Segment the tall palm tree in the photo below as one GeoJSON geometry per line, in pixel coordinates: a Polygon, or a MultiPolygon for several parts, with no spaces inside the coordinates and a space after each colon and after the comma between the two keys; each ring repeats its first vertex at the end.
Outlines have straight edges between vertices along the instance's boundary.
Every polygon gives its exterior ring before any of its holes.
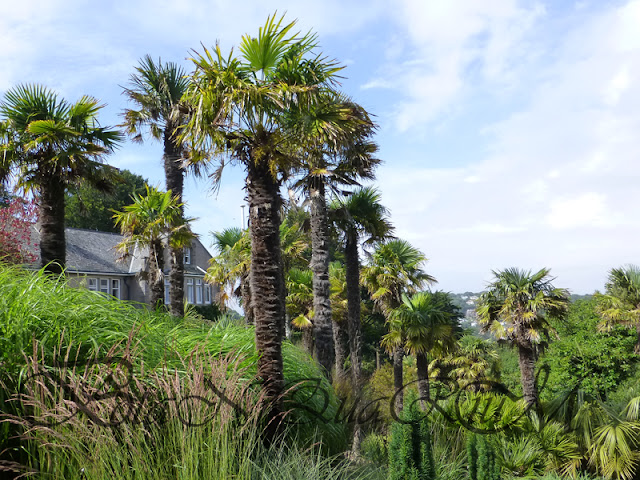
{"type": "Polygon", "coordinates": [[[388,218],[389,212],[380,202],[380,195],[378,191],[368,186],[357,190],[346,197],[334,200],[331,206],[333,219],[338,230],[342,233],[344,244],[348,309],[348,321],[349,343],[351,359],[352,378],[354,390],[358,391],[362,383],[362,373],[361,369],[362,357],[361,310],[359,242],[370,243],[389,237],[393,229],[388,218]]]}
{"type": "Polygon", "coordinates": [[[375,166],[381,161],[373,156],[378,147],[368,139],[374,131],[374,126],[364,108],[333,92],[327,92],[313,108],[307,109],[300,115],[292,114],[292,120],[297,130],[305,142],[304,156],[305,162],[304,174],[295,186],[305,191],[310,206],[312,251],[311,266],[313,273],[315,343],[318,361],[330,375],[334,358],[329,268],[330,256],[329,220],[326,196],[327,190],[335,192],[339,187],[347,185],[357,185],[359,179],[372,179],[375,166]]]}
{"type": "MultiPolygon", "coordinates": [[[[284,386],[281,346],[284,323],[284,281],[279,232],[281,199],[280,188],[282,183],[301,163],[298,140],[287,128],[286,118],[290,107],[312,105],[322,90],[331,86],[340,67],[319,56],[310,57],[316,46],[316,37],[310,34],[302,35],[292,32],[295,22],[286,24],[272,16],[259,31],[257,38],[245,35],[240,45],[240,57],[224,56],[218,45],[212,50],[206,49],[193,60],[196,68],[188,95],[192,115],[184,133],[196,150],[214,152],[219,164],[212,177],[217,182],[227,161],[241,164],[246,170],[246,184],[249,209],[251,244],[251,282],[256,328],[256,344],[259,355],[258,375],[262,381],[265,401],[271,402],[271,414],[274,418],[280,413],[282,405],[280,399],[284,386]]],[[[193,161],[201,160],[198,154],[193,161]]],[[[275,433],[272,429],[267,435],[275,433]]]]}
{"type": "MultiPolygon", "coordinates": [[[[429,275],[422,269],[427,260],[423,253],[404,240],[396,239],[377,246],[363,272],[363,283],[367,288],[376,306],[381,310],[388,322],[389,322],[394,311],[402,305],[402,295],[411,295],[428,285],[436,282],[435,278],[429,275]]],[[[394,387],[396,391],[396,411],[400,412],[403,408],[403,361],[405,352],[402,343],[393,348],[394,387]]]]}
{"type": "Polygon", "coordinates": [[[118,246],[119,250],[126,256],[131,255],[136,247],[148,249],[147,281],[150,286],[150,305],[155,308],[163,304],[164,290],[163,270],[164,266],[164,240],[168,238],[168,247],[183,248],[191,243],[194,237],[187,224],[194,219],[185,219],[182,213],[184,205],[179,201],[177,196],[173,196],[171,191],[163,192],[153,187],[146,186],[146,192],[144,196],[134,194],[134,203],[124,207],[123,211],[115,212],[114,216],[115,224],[119,227],[124,238],[118,246]]]}
{"type": "Polygon", "coordinates": [[[550,276],[549,269],[544,268],[535,273],[515,268],[510,268],[500,271],[493,271],[494,281],[489,284],[488,291],[481,295],[477,308],[478,319],[484,331],[490,331],[498,339],[506,341],[517,348],[518,352],[524,398],[528,405],[538,404],[538,393],[535,378],[535,364],[540,350],[546,344],[553,329],[548,321],[549,317],[564,318],[567,313],[569,302],[569,295],[566,289],[555,288],[551,282],[555,279],[550,276]]]}
{"type": "MultiPolygon", "coordinates": [[[[163,156],[166,185],[166,190],[171,191],[181,205],[183,201],[184,173],[185,157],[188,153],[185,144],[178,136],[179,128],[185,121],[184,108],[180,108],[180,102],[189,85],[189,79],[181,67],[172,62],[164,63],[159,59],[157,63],[148,54],[140,60],[135,73],[131,75],[128,87],[124,87],[124,93],[136,108],[124,110],[124,126],[128,134],[136,141],[142,142],[144,132],[148,131],[153,138],[163,142],[163,156]]],[[[170,242],[170,269],[170,312],[176,316],[184,316],[184,258],[182,248],[175,247],[180,242],[170,242]]]]}
{"type": "Polygon", "coordinates": [[[598,295],[598,312],[603,320],[599,327],[603,330],[610,330],[613,325],[618,324],[636,328],[637,340],[634,350],[636,354],[640,354],[640,268],[635,265],[628,265],[620,268],[615,268],[610,271],[604,295],[598,295]]]}
{"type": "Polygon", "coordinates": [[[455,348],[461,332],[458,322],[459,316],[459,310],[453,304],[449,295],[442,291],[432,292],[418,292],[410,297],[403,295],[401,305],[389,314],[389,332],[382,338],[382,344],[391,352],[402,346],[405,352],[415,356],[416,360],[419,393],[423,406],[429,401],[429,355],[441,357],[452,352],[455,348]]]}
{"type": "Polygon", "coordinates": [[[4,181],[11,172],[16,172],[19,186],[36,193],[38,201],[40,232],[40,250],[42,266],[50,273],[62,273],[66,260],[66,250],[64,220],[65,208],[65,191],[68,185],[85,180],[104,189],[116,175],[115,170],[101,163],[103,157],[112,152],[122,139],[120,132],[109,127],[100,127],[96,118],[102,107],[96,98],[85,96],[72,104],[59,97],[52,91],[40,85],[20,85],[7,91],[0,106],[1,119],[0,124],[0,181],[4,181]]]}

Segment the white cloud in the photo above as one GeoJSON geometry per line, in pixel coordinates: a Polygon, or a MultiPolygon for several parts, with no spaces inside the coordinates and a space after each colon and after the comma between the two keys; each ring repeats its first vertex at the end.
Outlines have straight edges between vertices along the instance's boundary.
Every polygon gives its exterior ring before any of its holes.
{"type": "Polygon", "coordinates": [[[550,211],[546,218],[547,223],[553,228],[562,229],[569,229],[579,227],[608,226],[609,222],[607,217],[606,196],[602,194],[592,192],[588,192],[571,198],[564,198],[552,203],[550,211]]]}
{"type": "Polygon", "coordinates": [[[471,85],[465,81],[471,74],[475,81],[496,83],[502,88],[515,81],[514,74],[523,62],[522,51],[530,48],[525,39],[535,23],[546,12],[540,4],[520,8],[518,0],[494,0],[486,2],[470,2],[462,0],[404,0],[396,18],[399,27],[406,30],[404,61],[399,65],[392,63],[384,66],[385,76],[368,82],[367,87],[395,85],[405,98],[397,106],[395,111],[396,125],[401,132],[431,121],[440,115],[449,111],[464,95],[471,85]],[[479,64],[479,72],[469,73],[469,69],[476,70],[479,64]]]}
{"type": "MultiPolygon", "coordinates": [[[[470,151],[467,166],[449,170],[424,168],[419,170],[398,168],[391,159],[381,174],[384,201],[390,205],[399,236],[409,238],[432,259],[430,270],[446,289],[477,289],[482,287],[478,273],[511,266],[529,268],[552,267],[560,285],[584,292],[598,288],[608,268],[626,263],[639,263],[640,255],[635,239],[640,237],[640,218],[637,213],[640,196],[636,183],[640,175],[640,146],[637,135],[640,130],[640,85],[628,80],[640,77],[640,33],[627,27],[631,13],[640,12],[640,0],[593,14],[557,39],[555,49],[547,54],[530,77],[541,81],[527,84],[520,92],[520,108],[484,130],[488,146],[485,153],[475,159],[470,151]]],[[[445,152],[430,161],[446,165],[445,152]]],[[[482,118],[466,127],[482,128],[482,118]]]]}

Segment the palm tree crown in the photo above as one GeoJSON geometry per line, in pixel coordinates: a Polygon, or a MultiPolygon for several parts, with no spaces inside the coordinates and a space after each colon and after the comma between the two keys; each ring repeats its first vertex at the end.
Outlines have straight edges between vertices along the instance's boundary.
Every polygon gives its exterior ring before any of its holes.
{"type": "Polygon", "coordinates": [[[363,283],[369,290],[375,303],[387,317],[402,304],[402,295],[407,294],[413,294],[426,285],[436,282],[435,278],[423,271],[423,266],[427,260],[423,253],[404,240],[396,239],[379,245],[371,256],[369,264],[363,271],[363,283]]]}
{"type": "MultiPolygon", "coordinates": [[[[218,301],[221,307],[225,307],[232,295],[242,297],[243,283],[248,281],[248,276],[250,261],[250,246],[248,233],[237,227],[231,227],[218,232],[212,232],[215,248],[218,254],[210,260],[210,265],[207,271],[207,279],[224,287],[220,289],[218,301]],[[239,280],[240,286],[235,288],[239,280]]],[[[245,311],[245,318],[249,315],[247,311],[248,305],[242,304],[245,311]]]]}
{"type": "Polygon", "coordinates": [[[352,237],[357,243],[361,238],[365,244],[370,244],[390,238],[393,231],[393,227],[389,220],[389,211],[381,202],[381,196],[379,191],[372,187],[363,187],[343,197],[336,198],[331,204],[332,220],[337,229],[347,237],[352,237]]]}
{"type": "Polygon", "coordinates": [[[130,86],[124,88],[125,95],[136,105],[137,109],[127,109],[124,113],[126,131],[136,141],[143,141],[143,131],[147,130],[154,139],[161,140],[165,132],[172,136],[176,136],[176,128],[182,124],[184,116],[180,106],[180,102],[189,85],[189,78],[183,68],[172,62],[163,63],[160,59],[157,63],[147,54],[136,68],[136,73],[130,76],[130,86]]]}
{"type": "Polygon", "coordinates": [[[124,238],[118,247],[125,256],[132,254],[136,246],[146,247],[149,251],[148,281],[151,287],[151,305],[155,307],[162,303],[164,288],[163,274],[164,260],[164,248],[163,241],[168,238],[169,247],[180,248],[189,245],[194,237],[188,226],[193,219],[185,219],[182,214],[183,204],[173,195],[171,191],[163,192],[147,185],[145,195],[134,195],[134,203],[124,207],[123,211],[115,212],[114,217],[116,225],[120,227],[124,238]]]}
{"type": "Polygon", "coordinates": [[[431,292],[427,291],[417,293],[410,297],[403,295],[403,304],[390,313],[389,333],[383,337],[383,344],[391,352],[397,345],[403,345],[406,352],[412,355],[425,355],[429,353],[440,356],[452,352],[457,343],[457,339],[461,331],[457,322],[458,316],[456,307],[452,305],[449,295],[444,292],[431,292]]]}
{"type": "Polygon", "coordinates": [[[637,339],[634,353],[640,353],[640,268],[635,265],[628,265],[620,268],[615,268],[610,271],[604,295],[597,295],[598,301],[598,311],[603,320],[600,325],[601,330],[610,330],[614,324],[636,327],[637,339]]]}

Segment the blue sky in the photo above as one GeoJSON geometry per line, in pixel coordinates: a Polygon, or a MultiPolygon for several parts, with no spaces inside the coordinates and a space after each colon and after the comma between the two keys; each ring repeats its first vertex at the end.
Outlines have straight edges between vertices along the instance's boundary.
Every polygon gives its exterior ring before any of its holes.
{"type": "MultiPolygon", "coordinates": [[[[490,270],[513,266],[531,269],[550,267],[558,285],[585,294],[603,286],[609,268],[640,261],[640,136],[640,0],[623,1],[415,0],[379,1],[199,1],[88,2],[69,0],[26,0],[3,5],[0,33],[0,93],[20,82],[38,82],[53,88],[70,101],[89,93],[107,104],[100,119],[103,125],[118,124],[120,112],[128,106],[120,91],[140,58],[147,54],[190,67],[189,51],[220,42],[225,51],[238,43],[242,33],[253,33],[275,9],[298,21],[301,30],[317,31],[323,52],[345,64],[343,90],[375,115],[380,127],[377,139],[384,164],[378,171],[378,184],[399,236],[419,247],[430,259],[426,269],[440,281],[438,287],[449,291],[481,290],[490,278],[490,270]]],[[[188,214],[199,218],[194,227],[208,245],[210,231],[241,224],[243,172],[238,169],[226,172],[220,192],[212,197],[207,180],[187,180],[188,214]]],[[[145,176],[154,184],[162,184],[161,146],[150,141],[141,146],[128,142],[107,161],[145,176]]]]}

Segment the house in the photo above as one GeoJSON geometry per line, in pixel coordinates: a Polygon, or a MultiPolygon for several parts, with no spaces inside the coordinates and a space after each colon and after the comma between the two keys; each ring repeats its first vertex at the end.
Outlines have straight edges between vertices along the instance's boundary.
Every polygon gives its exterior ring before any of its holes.
{"type": "MultiPolygon", "coordinates": [[[[150,297],[150,288],[142,273],[146,271],[146,265],[148,261],[148,249],[137,247],[132,255],[125,259],[121,259],[121,255],[117,250],[117,246],[124,238],[120,234],[73,228],[66,228],[66,268],[70,286],[83,286],[89,289],[112,295],[118,299],[147,303],[150,297]]],[[[205,282],[204,278],[211,256],[197,237],[189,247],[184,249],[185,290],[185,301],[195,305],[210,305],[218,292],[218,288],[205,282]]],[[[169,257],[168,250],[165,254],[165,303],[169,304],[169,257]]],[[[39,245],[39,236],[36,229],[34,243],[39,245]]]]}

